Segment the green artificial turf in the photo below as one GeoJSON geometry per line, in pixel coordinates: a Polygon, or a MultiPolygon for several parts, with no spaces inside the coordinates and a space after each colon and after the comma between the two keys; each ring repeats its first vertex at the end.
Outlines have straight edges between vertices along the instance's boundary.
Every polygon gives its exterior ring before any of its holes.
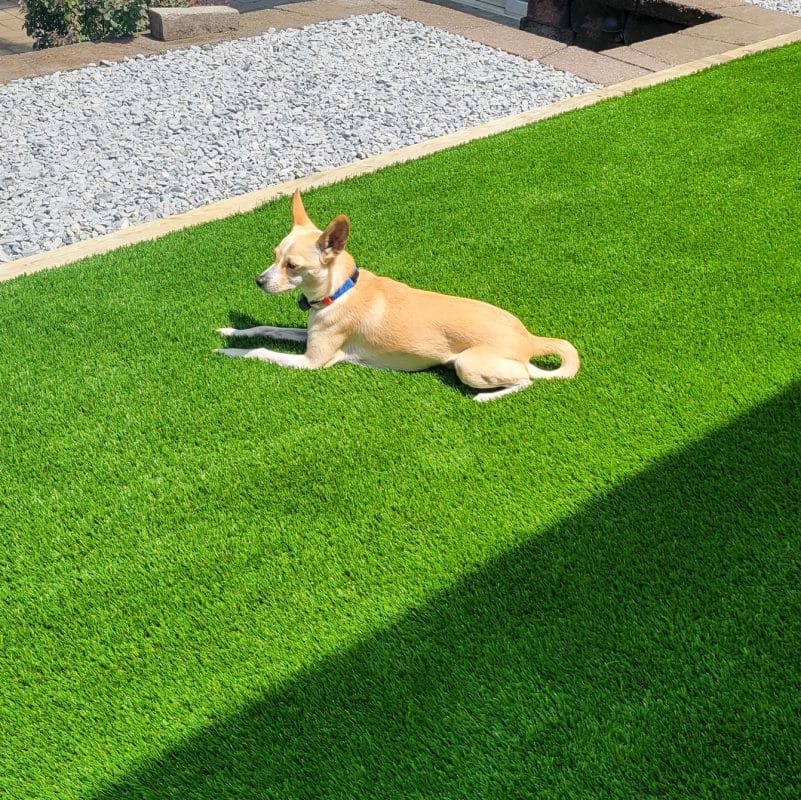
{"type": "Polygon", "coordinates": [[[301,798],[792,798],[801,786],[801,140],[801,47],[795,45],[307,195],[307,210],[320,225],[341,211],[353,219],[351,251],[362,266],[425,288],[483,298],[514,311],[535,333],[571,339],[583,355],[576,381],[546,382],[487,406],[475,405],[447,371],[402,375],[347,366],[309,373],[212,355],[218,326],[304,324],[293,296],[266,297],[253,284],[289,224],[289,202],[0,286],[0,528],[0,796],[23,800],[121,800],[301,798]]]}

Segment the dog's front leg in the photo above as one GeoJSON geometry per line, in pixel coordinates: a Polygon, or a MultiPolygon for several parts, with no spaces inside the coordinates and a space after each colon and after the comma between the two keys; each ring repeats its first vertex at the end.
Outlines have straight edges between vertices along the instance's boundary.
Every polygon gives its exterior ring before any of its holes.
{"type": "Polygon", "coordinates": [[[305,329],[268,326],[258,326],[245,329],[237,329],[226,327],[217,329],[217,333],[224,336],[235,337],[266,337],[284,341],[307,342],[307,330],[305,329]]]}
{"type": "Polygon", "coordinates": [[[326,365],[321,363],[315,363],[308,358],[306,354],[292,354],[273,351],[266,348],[243,349],[235,348],[218,348],[213,352],[232,357],[238,357],[265,361],[287,367],[302,369],[315,369],[326,365]]]}
{"type": "Polygon", "coordinates": [[[310,341],[305,354],[292,354],[273,351],[266,348],[243,349],[233,348],[219,348],[214,351],[223,355],[261,360],[287,367],[299,369],[317,369],[330,366],[341,360],[342,356],[341,347],[342,341],[339,337],[335,338],[326,337],[322,339],[318,337],[310,341]]]}

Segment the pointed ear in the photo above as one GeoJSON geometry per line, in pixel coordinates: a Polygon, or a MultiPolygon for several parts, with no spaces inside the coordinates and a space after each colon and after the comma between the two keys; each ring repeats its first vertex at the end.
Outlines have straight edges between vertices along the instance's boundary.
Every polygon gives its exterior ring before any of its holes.
{"type": "Polygon", "coordinates": [[[313,225],[305,210],[299,190],[296,190],[293,196],[292,203],[292,220],[293,226],[313,225]]]}
{"type": "Polygon", "coordinates": [[[317,246],[321,253],[323,263],[327,264],[343,250],[347,241],[350,227],[350,223],[347,217],[343,215],[339,215],[332,221],[318,239],[317,246]]]}

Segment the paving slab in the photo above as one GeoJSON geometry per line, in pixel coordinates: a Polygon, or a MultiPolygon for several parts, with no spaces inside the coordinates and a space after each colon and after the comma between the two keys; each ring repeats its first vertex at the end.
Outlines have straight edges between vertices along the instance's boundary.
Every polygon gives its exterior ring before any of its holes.
{"type": "Polygon", "coordinates": [[[0,56],[7,55],[12,55],[23,54],[32,50],[32,45],[26,45],[4,44],[0,43],[0,56]]]}
{"type": "Polygon", "coordinates": [[[321,0],[310,0],[310,2],[298,3],[290,3],[276,7],[272,10],[286,14],[289,19],[293,19],[298,27],[302,26],[365,13],[375,13],[378,9],[373,2],[360,2],[360,0],[332,0],[328,3],[321,0]]]}
{"type": "Polygon", "coordinates": [[[380,7],[381,9],[390,13],[396,13],[400,15],[409,10],[421,5],[420,0],[375,0],[375,5],[380,7]]]}
{"type": "Polygon", "coordinates": [[[654,72],[669,68],[671,65],[667,62],[641,52],[629,46],[619,46],[610,49],[602,50],[601,54],[642,68],[649,71],[654,72]]]}
{"type": "Polygon", "coordinates": [[[782,13],[750,4],[728,5],[715,10],[715,13],[721,16],[737,19],[759,25],[776,35],[793,32],[801,29],[801,17],[782,13]]]}
{"type": "Polygon", "coordinates": [[[0,24],[5,25],[12,25],[16,28],[22,28],[22,22],[21,24],[22,17],[16,8],[0,8],[0,24]]]}
{"type": "Polygon", "coordinates": [[[692,5],[697,8],[708,11],[713,12],[717,14],[721,8],[748,5],[747,0],[692,0],[692,5]]]}
{"type": "Polygon", "coordinates": [[[607,86],[649,74],[650,70],[605,55],[574,46],[570,46],[542,58],[541,62],[572,73],[584,79],[603,86],[607,86]]]}
{"type": "Polygon", "coordinates": [[[441,29],[527,59],[538,59],[564,48],[565,44],[556,40],[495,23],[491,21],[447,8],[425,3],[419,3],[413,6],[408,4],[404,10],[399,10],[398,14],[404,18],[441,29]]]}
{"type": "Polygon", "coordinates": [[[759,25],[732,18],[723,18],[689,28],[682,32],[687,35],[716,40],[732,44],[743,45],[763,40],[771,37],[773,32],[759,25]]]}
{"type": "Polygon", "coordinates": [[[398,9],[397,13],[404,18],[441,28],[447,30],[467,29],[483,20],[475,15],[442,6],[424,2],[409,3],[398,9]]]}
{"type": "Polygon", "coordinates": [[[7,6],[0,6],[0,57],[32,51],[33,41],[24,30],[24,18],[15,3],[7,6]]]}
{"type": "Polygon", "coordinates": [[[685,25],[693,25],[712,19],[711,12],[705,10],[698,7],[693,0],[684,0],[680,3],[675,0],[638,0],[637,7],[637,13],[658,19],[685,25]]]}
{"type": "Polygon", "coordinates": [[[565,43],[550,38],[487,22],[485,25],[456,30],[446,29],[453,33],[475,41],[479,41],[489,46],[529,60],[538,60],[567,46],[565,43]]]}
{"type": "Polygon", "coordinates": [[[633,49],[672,65],[678,65],[731,50],[733,45],[726,42],[694,36],[690,36],[683,32],[679,32],[656,38],[636,43],[631,45],[633,49]]]}

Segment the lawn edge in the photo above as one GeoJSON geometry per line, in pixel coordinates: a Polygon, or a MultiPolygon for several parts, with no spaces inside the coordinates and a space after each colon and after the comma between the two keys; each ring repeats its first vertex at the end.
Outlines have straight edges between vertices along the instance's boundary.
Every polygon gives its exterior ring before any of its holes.
{"type": "Polygon", "coordinates": [[[801,30],[798,30],[621,82],[551,104],[464,129],[416,144],[379,154],[334,168],[215,202],[184,212],[10,262],[0,266],[0,281],[68,265],[89,257],[100,255],[128,246],[157,239],[174,232],[252,211],[297,189],[304,191],[337,183],[368,174],[390,166],[410,161],[483,138],[488,137],[617,97],[683,77],[757,53],[801,41],[801,30]]]}

